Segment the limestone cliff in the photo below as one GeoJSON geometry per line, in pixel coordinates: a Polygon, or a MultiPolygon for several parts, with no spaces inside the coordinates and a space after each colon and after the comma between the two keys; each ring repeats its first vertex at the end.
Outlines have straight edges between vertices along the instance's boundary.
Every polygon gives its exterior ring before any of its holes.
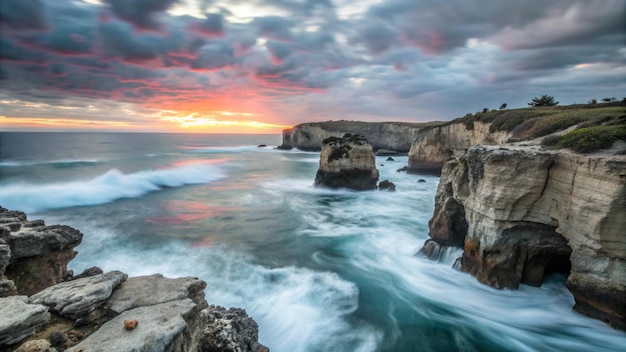
{"type": "Polygon", "coordinates": [[[626,191],[626,156],[581,155],[562,151],[549,151],[536,147],[509,146],[475,146],[448,161],[444,166],[437,194],[435,212],[430,224],[432,241],[442,245],[452,245],[464,248],[461,264],[462,270],[471,273],[481,281],[495,287],[515,288],[521,283],[540,285],[545,274],[556,271],[569,272],[567,286],[573,294],[576,301],[575,309],[585,314],[605,321],[617,328],[626,329],[625,311],[626,301],[626,191]]]}
{"type": "Polygon", "coordinates": [[[375,160],[375,156],[371,145],[362,136],[352,135],[347,135],[343,138],[330,137],[323,142],[322,150],[320,154],[320,162],[315,181],[315,186],[323,186],[331,188],[347,188],[355,190],[368,190],[375,189],[379,176],[379,172],[376,167],[375,160]]]}
{"type": "Polygon", "coordinates": [[[490,124],[476,121],[469,124],[461,122],[456,122],[430,128],[424,129],[418,133],[408,153],[409,157],[408,165],[409,169],[418,170],[440,170],[445,162],[455,154],[464,153],[469,147],[480,144],[485,145],[505,143],[510,137],[510,133],[502,131],[494,132],[490,132],[490,124]]]}
{"type": "Polygon", "coordinates": [[[353,134],[357,134],[365,137],[375,150],[383,149],[398,152],[405,153],[409,151],[411,144],[416,138],[420,130],[425,127],[434,124],[393,122],[381,122],[375,123],[352,121],[326,121],[328,122],[310,123],[304,123],[283,131],[283,148],[296,148],[309,151],[320,151],[324,140],[331,137],[342,137],[345,133],[353,134]]]}

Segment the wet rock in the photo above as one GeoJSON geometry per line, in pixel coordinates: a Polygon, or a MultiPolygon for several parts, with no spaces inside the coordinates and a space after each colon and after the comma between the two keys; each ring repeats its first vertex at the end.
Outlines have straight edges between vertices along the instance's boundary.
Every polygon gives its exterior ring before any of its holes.
{"type": "Polygon", "coordinates": [[[37,304],[29,304],[27,296],[12,296],[10,297],[0,298],[0,347],[7,345],[14,344],[35,333],[43,329],[50,320],[50,314],[45,306],[37,304]]]}
{"type": "Polygon", "coordinates": [[[171,301],[190,298],[201,309],[207,306],[204,296],[205,282],[192,277],[182,278],[166,278],[159,274],[154,275],[129,278],[120,285],[106,302],[105,309],[116,315],[128,310],[143,306],[148,306],[171,301]]]}
{"type": "Polygon", "coordinates": [[[253,352],[270,351],[258,342],[258,327],[255,321],[246,314],[245,310],[234,308],[226,309],[219,306],[211,306],[202,311],[208,315],[208,322],[200,337],[200,341],[199,352],[253,352]]]}
{"type": "Polygon", "coordinates": [[[381,191],[395,192],[396,191],[396,187],[394,183],[387,180],[386,180],[379,182],[378,189],[381,191]]]}
{"type": "Polygon", "coordinates": [[[50,352],[51,350],[51,345],[47,340],[41,339],[37,339],[39,340],[34,340],[28,341],[23,344],[14,351],[15,352],[50,352]]]}
{"type": "Polygon", "coordinates": [[[347,138],[329,138],[324,141],[320,157],[320,165],[315,178],[315,185],[333,188],[347,188],[355,190],[370,190],[375,189],[379,174],[375,164],[375,156],[371,145],[361,136],[354,135],[347,138]]]}
{"type": "Polygon", "coordinates": [[[420,179],[416,182],[420,183],[424,183],[427,181],[424,179],[420,179]]]}
{"type": "Polygon", "coordinates": [[[30,303],[44,304],[62,316],[69,318],[80,324],[84,324],[94,320],[102,314],[100,308],[110,296],[114,288],[127,278],[127,274],[117,271],[112,272],[61,283],[46,289],[30,297],[30,303]]]}
{"type": "Polygon", "coordinates": [[[74,276],[71,277],[71,280],[74,280],[82,278],[89,277],[101,274],[103,274],[103,270],[101,268],[97,267],[90,267],[92,268],[85,269],[81,274],[74,276]]]}
{"type": "Polygon", "coordinates": [[[394,160],[391,156],[387,158],[386,161],[395,161],[395,158],[394,160]]]}
{"type": "Polygon", "coordinates": [[[160,352],[191,351],[196,351],[199,331],[202,323],[206,321],[206,317],[190,299],[185,299],[144,307],[140,307],[126,311],[102,325],[98,330],[76,345],[65,351],[72,352],[105,352],[114,351],[119,352],[142,351],[160,352]],[[125,330],[124,325],[124,320],[137,320],[141,322],[134,330],[125,330]]]}
{"type": "Polygon", "coordinates": [[[259,147],[257,148],[263,148],[268,146],[265,144],[261,144],[257,146],[259,147]]]}

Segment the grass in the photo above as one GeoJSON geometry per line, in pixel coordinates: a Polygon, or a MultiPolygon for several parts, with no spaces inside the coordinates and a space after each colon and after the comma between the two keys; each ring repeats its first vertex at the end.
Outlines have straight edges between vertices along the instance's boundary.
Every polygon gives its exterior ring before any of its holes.
{"type": "Polygon", "coordinates": [[[564,135],[559,141],[557,145],[560,147],[570,148],[575,151],[581,153],[587,153],[603,149],[610,148],[616,140],[626,140],[626,124],[619,124],[617,125],[607,125],[587,127],[574,130],[564,135]]]}

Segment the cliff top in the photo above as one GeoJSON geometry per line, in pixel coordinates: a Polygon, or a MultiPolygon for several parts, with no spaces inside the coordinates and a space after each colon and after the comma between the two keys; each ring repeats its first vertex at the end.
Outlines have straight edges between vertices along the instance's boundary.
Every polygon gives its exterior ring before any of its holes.
{"type": "Polygon", "coordinates": [[[371,127],[381,126],[387,124],[419,128],[424,128],[431,127],[443,124],[443,121],[436,121],[419,123],[405,122],[374,122],[354,121],[340,120],[336,121],[328,120],[330,121],[318,122],[309,122],[296,125],[294,128],[306,125],[312,126],[316,125],[325,130],[330,131],[351,131],[371,127]]]}

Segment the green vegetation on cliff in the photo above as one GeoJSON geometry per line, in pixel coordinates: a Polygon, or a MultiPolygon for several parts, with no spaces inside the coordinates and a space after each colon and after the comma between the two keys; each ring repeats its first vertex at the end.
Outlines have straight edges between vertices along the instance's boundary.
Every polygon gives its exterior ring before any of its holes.
{"type": "Polygon", "coordinates": [[[541,145],[548,146],[555,146],[571,148],[578,152],[590,152],[595,150],[608,148],[617,140],[626,140],[626,105],[624,101],[601,104],[595,104],[560,106],[547,106],[505,110],[493,110],[467,114],[461,118],[448,122],[448,124],[463,123],[467,129],[472,130],[475,122],[490,123],[489,129],[491,133],[502,131],[511,133],[511,142],[529,140],[550,135],[556,132],[563,131],[573,126],[577,126],[577,129],[562,136],[551,136],[544,139],[541,145]]]}

